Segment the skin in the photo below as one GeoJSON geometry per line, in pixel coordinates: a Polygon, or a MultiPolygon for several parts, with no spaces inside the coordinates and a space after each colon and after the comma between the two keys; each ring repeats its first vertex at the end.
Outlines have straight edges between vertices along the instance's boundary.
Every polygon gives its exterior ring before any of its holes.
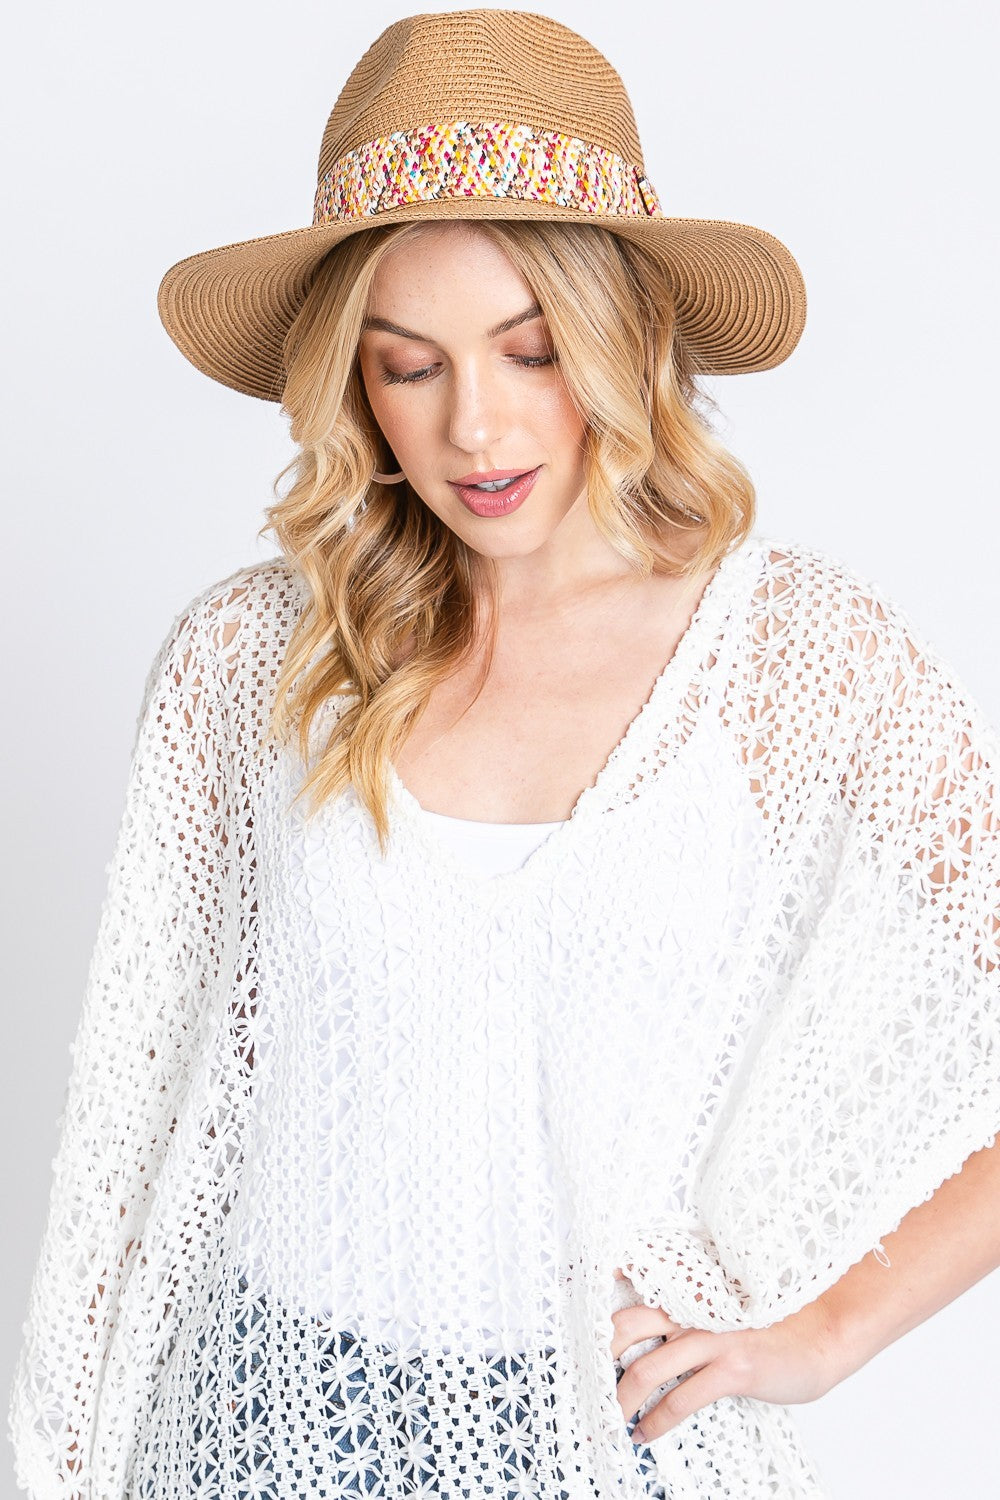
{"type": "Polygon", "coordinates": [[[544,317],[534,318],[492,339],[488,331],[533,306],[533,292],[505,255],[475,227],[452,222],[385,256],[377,271],[367,312],[425,336],[416,340],[370,327],[361,334],[359,360],[363,382],[374,416],[398,464],[423,502],[473,549],[497,561],[504,615],[515,616],[592,597],[595,591],[631,584],[636,575],[594,526],[586,501],[584,439],[585,425],[562,378],[544,317]],[[543,466],[526,502],[508,516],[477,517],[464,506],[447,481],[491,469],[529,469],[543,466]],[[385,383],[385,373],[420,376],[409,383],[385,383]]]}
{"type": "MultiPolygon", "coordinates": [[[[582,420],[560,374],[544,318],[531,318],[494,337],[490,330],[532,306],[532,291],[499,248],[469,224],[451,223],[385,257],[374,280],[368,313],[420,335],[416,338],[372,326],[363,332],[358,355],[365,391],[382,433],[415,492],[468,546],[497,561],[504,621],[530,621],[619,616],[624,600],[644,605],[643,584],[594,527],[586,502],[582,420]],[[529,468],[543,466],[526,503],[509,516],[481,518],[469,512],[446,482],[473,471],[529,468]],[[385,373],[419,376],[408,382],[386,382],[385,373]]],[[[633,1361],[618,1382],[618,1399],[625,1420],[632,1418],[660,1385],[688,1371],[694,1372],[651,1407],[631,1436],[636,1443],[653,1441],[701,1407],[725,1396],[742,1395],[785,1405],[815,1400],[1000,1264],[1000,1144],[970,1155],[964,1166],[882,1240],[890,1267],[869,1253],[817,1300],[766,1329],[718,1332],[684,1329],[662,1309],[640,1305],[615,1312],[614,1358],[636,1343],[661,1335],[665,1342],[633,1361]]]]}
{"type": "MultiPolygon", "coordinates": [[[[663,1309],[639,1305],[613,1312],[612,1356],[617,1359],[632,1344],[662,1335],[666,1342],[633,1360],[618,1381],[617,1395],[625,1419],[630,1421],[659,1386],[690,1370],[694,1372],[650,1407],[631,1434],[634,1443],[654,1441],[700,1408],[725,1396],[741,1395],[787,1405],[811,1401],[825,1394],[893,1342],[937,1312],[1000,1265],[1000,1141],[970,1154],[960,1171],[945,1180],[926,1202],[914,1207],[882,1242],[889,1266],[870,1251],[818,1299],[767,1328],[717,1332],[687,1329],[670,1319],[663,1309]]],[[[621,1266],[613,1274],[628,1279],[621,1266]]]]}
{"type": "MultiPolygon", "coordinates": [[[[396,770],[423,807],[455,816],[497,822],[541,822],[564,819],[637,712],[688,624],[710,571],[681,578],[658,559],[645,577],[620,556],[593,524],[586,491],[585,423],[574,406],[544,319],[532,317],[491,337],[492,329],[533,309],[534,291],[479,227],[455,221],[397,249],[379,263],[365,313],[391,327],[368,325],[359,342],[359,367],[367,398],[389,448],[385,463],[401,468],[421,501],[496,570],[498,587],[495,616],[488,589],[476,610],[481,634],[464,659],[433,691],[430,701],[396,753],[396,770]],[[476,516],[447,482],[473,472],[538,468],[538,475],[522,506],[508,515],[476,516]]],[[[680,531],[675,550],[683,552],[691,540],[680,531]]]]}

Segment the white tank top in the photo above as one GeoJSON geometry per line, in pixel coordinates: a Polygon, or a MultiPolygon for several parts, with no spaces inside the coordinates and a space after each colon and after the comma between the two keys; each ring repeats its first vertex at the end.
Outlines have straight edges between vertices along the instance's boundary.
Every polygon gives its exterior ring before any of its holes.
{"type": "MultiPolygon", "coordinates": [[[[476,980],[459,1002],[462,1046],[472,1047],[464,1135],[456,1147],[461,1191],[439,1205],[443,1223],[456,1221],[463,1275],[469,1287],[468,1337],[487,1353],[499,1346],[499,1331],[528,1347],[547,1324],[528,1276],[522,1293],[507,1258],[531,1208],[518,1177],[521,1152],[531,1154],[532,1189],[543,1195],[553,1254],[576,1254],[577,1223],[567,1219],[567,1188],[553,1150],[545,1102],[559,1093],[548,1059],[582,1046],[596,1023],[582,1019],[569,1038],[525,1037],[522,1008],[539,991],[562,1025],[576,1026],[574,975],[588,973],[589,957],[566,946],[586,939],[576,904],[608,910],[603,872],[593,864],[603,843],[624,860],[618,821],[645,835],[646,804],[624,798],[602,817],[590,809],[615,770],[628,789],[630,766],[622,753],[643,729],[661,735],[656,694],[577,805],[579,832],[546,867],[546,847],[565,837],[572,819],[541,823],[484,823],[425,810],[400,782],[396,788],[394,840],[386,857],[373,850],[371,820],[352,789],[329,807],[346,830],[331,850],[327,829],[288,818],[288,798],[302,771],[293,753],[273,780],[275,886],[294,892],[300,982],[310,987],[278,1014],[276,1038],[262,1030],[260,1048],[275,1046],[267,1080],[310,1067],[304,1119],[272,1118],[263,1097],[256,1113],[249,1171],[281,1183],[274,1245],[260,1229],[253,1177],[234,1234],[250,1280],[346,1331],[354,1331],[362,1303],[387,1342],[409,1348],[435,1288],[422,1244],[406,1243],[412,1197],[435,1164],[416,1160],[409,1149],[407,1088],[413,1086],[411,999],[424,997],[439,950],[443,985],[458,1006],[452,964],[476,980]],[[448,906],[435,908],[439,934],[413,930],[425,884],[446,898],[457,864],[473,887],[496,888],[496,904],[457,910],[453,929],[468,934],[469,951],[456,951],[448,906]],[[369,1095],[371,1150],[353,1117],[355,1095],[338,1070],[353,1067],[354,1025],[377,1051],[363,1065],[385,1078],[385,1098],[369,1095]],[[538,890],[539,932],[525,932],[535,906],[498,899],[534,863],[538,890]],[[549,879],[572,916],[550,929],[549,879]],[[382,1206],[371,1232],[351,1216],[370,1199],[382,1206]],[[423,991],[411,985],[415,935],[422,941],[423,991]],[[280,1223],[298,1227],[291,1255],[276,1229],[280,1223]],[[372,1286],[371,1265],[390,1268],[391,1282],[372,1286]],[[365,965],[373,965],[382,988],[370,994],[365,965]],[[303,1036],[312,1049],[305,1060],[293,1052],[303,1036]],[[530,952],[538,974],[518,972],[530,952]],[[374,943],[354,963],[354,944],[374,943]],[[346,1027],[350,1047],[333,1044],[346,1027]],[[299,1282],[288,1266],[305,1266],[299,1282]]],[[[662,783],[649,850],[633,843],[636,871],[654,868],[661,899],[642,908],[647,926],[635,935],[643,979],[669,1027],[675,985],[697,1052],[676,1069],[675,1085],[693,1098],[722,1097],[724,1080],[705,1073],[717,1045],[718,1008],[730,1001],[720,976],[738,949],[763,866],[766,828],[725,723],[704,704],[674,763],[682,773],[662,783]],[[685,879],[674,860],[682,848],[703,861],[696,880],[685,879]],[[708,1006],[702,1033],[692,1010],[708,1006]]],[[[687,1211],[688,1140],[664,1135],[655,1178],[659,1214],[687,1211]]],[[[621,1053],[623,1109],[630,1111],[627,1052],[621,1053]]],[[[662,693],[686,666],[682,657],[660,680],[662,693]]],[[[724,694],[726,662],[705,695],[724,694]]],[[[601,1065],[597,1055],[582,1051],[580,1065],[601,1065]]],[[[454,1269],[450,1263],[441,1270],[442,1296],[454,1269]]],[[[441,1045],[453,1053],[460,1041],[448,1036],[441,1045]]]]}
{"type": "MultiPolygon", "coordinates": [[[[415,814],[437,841],[461,861],[475,881],[519,868],[533,851],[563,822],[497,823],[462,819],[426,810],[414,803],[415,814]]],[[[343,1259],[343,1248],[332,1236],[333,1221],[342,1223],[349,1207],[344,1185],[321,1170],[315,1180],[299,1186],[317,1202],[301,1204],[297,1212],[304,1224],[318,1217],[331,1231],[331,1239],[322,1260],[329,1277],[329,1293],[320,1312],[345,1330],[354,1327],[350,1264],[343,1259]]],[[[493,1024],[491,1034],[496,1076],[515,1076],[513,1060],[517,1045],[515,1017],[502,1011],[493,1024]]],[[[483,1141],[483,1169],[479,1179],[481,1201],[467,1204],[469,1214],[503,1218],[505,1191],[513,1191],[493,1182],[487,1142],[483,1141]]],[[[511,1310],[489,1305],[492,1319],[509,1317],[511,1310]]],[[[386,1183],[385,1191],[394,1193],[402,1184],[386,1183]]],[[[399,1249],[401,1263],[406,1263],[405,1249],[399,1249]]],[[[405,950],[396,955],[401,962],[406,962],[405,950]]],[[[388,1325],[386,1337],[393,1338],[394,1329],[388,1325]]],[[[332,1088],[335,1080],[323,1077],[332,1088]]],[[[321,1034],[329,1035],[324,1025],[321,1034]]],[[[487,1275],[487,1284],[495,1278],[487,1275]]]]}
{"type": "MultiPolygon", "coordinates": [[[[298,1188],[305,1200],[297,1210],[287,1201],[285,1209],[318,1230],[325,1245],[316,1268],[325,1283],[320,1306],[310,1309],[346,1331],[355,1328],[355,1278],[356,1274],[344,1228],[357,1193],[349,1174],[363,1169],[343,1147],[332,1112],[318,1122],[321,1131],[329,1130],[333,1151],[317,1153],[315,1178],[299,1179],[298,1188]]],[[[524,1340],[534,1336],[533,1309],[499,1305],[495,1290],[502,1278],[488,1256],[496,1253],[495,1236],[503,1237],[505,1224],[517,1224],[516,1182],[505,1172],[502,1154],[498,1159],[497,1140],[502,1141],[514,1103],[500,1094],[485,1100],[478,1135],[463,1142],[463,1150],[481,1159],[481,1169],[461,1205],[469,1223],[491,1227],[478,1269],[482,1294],[482,1325],[476,1335],[494,1349],[487,1329],[522,1324],[524,1340]]],[[[564,820],[530,824],[504,824],[461,819],[423,809],[411,796],[407,803],[414,820],[432,836],[426,842],[459,859],[476,883],[517,870],[537,848],[564,826],[564,820]]],[[[515,1009],[494,1004],[489,1014],[492,1079],[516,1078],[519,1042],[515,1009]]],[[[722,746],[712,743],[693,755],[692,779],[677,814],[713,795],[722,746]]],[[[754,831],[745,855],[730,871],[731,884],[751,883],[759,872],[759,815],[747,792],[749,821],[754,831]]],[[[325,985],[340,975],[333,958],[335,933],[326,932],[324,912],[318,912],[316,931],[309,929],[307,942],[323,946],[325,985]]],[[[403,1221],[393,1223],[393,1258],[399,1269],[399,1298],[405,1306],[408,1261],[403,1221]]],[[[398,931],[406,933],[408,891],[391,880],[381,896],[388,905],[400,901],[398,931]]],[[[411,958],[404,943],[393,942],[394,922],[388,923],[385,962],[405,968],[411,958]]],[[[407,1182],[392,1180],[378,1184],[387,1201],[405,1201],[407,1182]]],[[[333,1053],[323,1062],[319,1081],[333,1099],[336,1089],[333,1053]]],[[[384,1337],[404,1343],[409,1334],[386,1313],[384,1337]]],[[[665,937],[668,949],[687,940],[685,933],[668,927],[665,937]]],[[[701,734],[720,735],[722,729],[703,716],[701,734]]],[[[316,1022],[318,1039],[329,1041],[329,1022],[322,1018],[316,1022]]],[[[481,1006],[485,1020],[487,997],[473,993],[468,998],[470,1007],[481,1006]]],[[[511,981],[498,954],[498,985],[511,981]]],[[[403,1035],[388,1042],[405,1054],[407,1042],[403,1035]]],[[[275,1295],[292,1296],[292,1289],[276,1285],[275,1295]]],[[[382,1014],[368,1018],[376,1028],[388,1017],[382,1014]]],[[[304,851],[294,848],[291,858],[300,862],[304,851]]],[[[727,936],[719,932],[717,943],[724,950],[727,936]]],[[[379,1244],[379,1253],[389,1255],[388,1245],[379,1244]]],[[[261,1117],[257,1127],[266,1133],[266,1121],[261,1117]]],[[[346,973],[340,976],[349,987],[352,978],[346,973]]],[[[560,1200],[553,1182],[553,1202],[560,1200]]],[[[542,1168],[551,1177],[552,1163],[542,1168]]],[[[664,980],[669,985],[669,963],[664,980]]]]}
{"type": "Polygon", "coordinates": [[[498,823],[461,819],[420,808],[420,815],[431,831],[451,849],[452,853],[482,879],[518,868],[552,831],[561,825],[561,820],[537,823],[498,823]]]}

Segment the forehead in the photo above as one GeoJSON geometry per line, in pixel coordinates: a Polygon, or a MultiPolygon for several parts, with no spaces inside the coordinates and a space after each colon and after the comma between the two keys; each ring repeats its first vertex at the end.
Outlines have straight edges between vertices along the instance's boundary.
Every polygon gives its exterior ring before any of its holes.
{"type": "Polygon", "coordinates": [[[461,297],[466,303],[492,307],[502,300],[520,297],[519,307],[531,299],[531,289],[502,246],[476,225],[459,220],[440,225],[422,225],[386,250],[375,269],[368,305],[387,299],[414,301],[441,296],[461,297]]]}

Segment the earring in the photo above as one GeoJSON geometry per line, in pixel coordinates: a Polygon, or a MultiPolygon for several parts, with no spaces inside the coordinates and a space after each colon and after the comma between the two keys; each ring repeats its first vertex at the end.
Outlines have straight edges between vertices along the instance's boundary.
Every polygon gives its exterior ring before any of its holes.
{"type": "Polygon", "coordinates": [[[402,470],[394,474],[384,474],[374,470],[371,481],[382,484],[395,484],[404,481],[406,477],[402,470]]]}

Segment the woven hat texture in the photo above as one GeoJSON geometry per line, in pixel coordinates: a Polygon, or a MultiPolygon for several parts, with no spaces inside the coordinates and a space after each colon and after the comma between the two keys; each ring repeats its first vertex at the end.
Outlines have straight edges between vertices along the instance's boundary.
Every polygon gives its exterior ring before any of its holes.
{"type": "Polygon", "coordinates": [[[158,290],[158,313],[173,342],[197,369],[229,387],[262,399],[280,402],[285,379],[281,348],[320,261],[338,241],[367,228],[418,219],[524,218],[595,225],[640,243],[662,260],[669,270],[682,329],[709,374],[752,372],[775,367],[791,354],[804,328],[806,301],[802,272],[784,243],[763,229],[737,222],[666,216],[647,173],[632,105],[620,76],[601,52],[572,29],[550,17],[509,9],[472,9],[410,16],[388,25],[356,63],[331,110],[320,146],[312,219],[308,225],[199,252],[176,263],[165,273],[158,290]]]}

